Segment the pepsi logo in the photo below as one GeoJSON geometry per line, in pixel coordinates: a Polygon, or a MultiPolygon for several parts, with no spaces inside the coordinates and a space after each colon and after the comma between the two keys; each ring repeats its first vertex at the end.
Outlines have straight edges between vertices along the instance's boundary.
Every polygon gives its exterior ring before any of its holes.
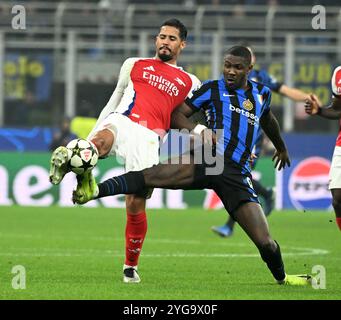
{"type": "Polygon", "coordinates": [[[289,179],[289,194],[291,201],[296,209],[300,210],[307,209],[329,209],[331,206],[331,194],[328,188],[329,182],[330,161],[324,158],[318,157],[310,157],[298,163],[298,165],[293,170],[289,179]]]}

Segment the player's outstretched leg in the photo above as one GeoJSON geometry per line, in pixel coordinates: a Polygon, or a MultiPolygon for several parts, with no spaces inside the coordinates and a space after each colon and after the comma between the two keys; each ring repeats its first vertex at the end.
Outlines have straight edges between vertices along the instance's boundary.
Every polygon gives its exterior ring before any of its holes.
{"type": "Polygon", "coordinates": [[[72,199],[73,203],[84,204],[91,200],[92,200],[97,197],[98,193],[98,187],[90,169],[81,175],[77,175],[77,188],[73,193],[72,199]]]}
{"type": "Polygon", "coordinates": [[[138,194],[148,188],[185,189],[204,189],[204,181],[196,177],[201,175],[197,175],[196,173],[198,166],[193,164],[160,164],[141,171],[132,171],[122,175],[107,180],[97,185],[90,171],[81,177],[78,181],[77,189],[73,193],[73,197],[72,198],[74,203],[83,204],[93,199],[120,194],[138,194]]]}
{"type": "MultiPolygon", "coordinates": [[[[92,199],[97,196],[98,189],[95,180],[92,175],[91,170],[87,170],[83,175],[77,175],[77,179],[78,183],[77,186],[77,190],[73,194],[73,199],[74,203],[84,204],[92,199]]],[[[98,153],[99,158],[104,157],[108,155],[114,143],[114,135],[112,131],[108,129],[104,129],[99,131],[91,138],[91,142],[96,146],[98,153]]]]}
{"type": "Polygon", "coordinates": [[[90,170],[97,162],[97,156],[93,158],[93,152],[97,153],[97,148],[93,148],[93,146],[90,142],[80,138],[70,141],[66,147],[61,146],[54,150],[51,157],[50,164],[49,178],[51,183],[56,185],[60,183],[64,177],[66,173],[71,170],[78,174],[84,170],[90,170]],[[89,153],[90,150],[86,150],[87,148],[91,149],[91,153],[89,153]]]}
{"type": "Polygon", "coordinates": [[[263,260],[267,265],[275,280],[278,284],[291,285],[307,285],[311,284],[312,277],[309,275],[286,275],[279,244],[270,237],[267,221],[260,205],[254,202],[249,202],[240,206],[235,212],[235,216],[237,221],[257,247],[263,260]]]}
{"type": "Polygon", "coordinates": [[[49,178],[51,183],[55,185],[59,184],[62,180],[64,177],[66,173],[70,171],[68,168],[67,164],[69,159],[68,156],[67,148],[63,146],[59,147],[53,151],[50,161],[49,178]]]}

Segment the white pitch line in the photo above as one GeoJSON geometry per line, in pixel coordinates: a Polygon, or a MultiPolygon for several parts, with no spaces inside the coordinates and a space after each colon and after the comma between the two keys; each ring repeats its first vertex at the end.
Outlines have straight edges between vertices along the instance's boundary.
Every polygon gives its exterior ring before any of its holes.
{"type": "MultiPolygon", "coordinates": [[[[206,245],[208,244],[214,246],[252,247],[253,247],[252,242],[246,243],[235,242],[224,239],[217,238],[214,240],[207,241],[193,240],[173,239],[161,238],[150,238],[146,237],[146,242],[170,244],[198,245],[206,245]]],[[[108,236],[81,237],[70,236],[52,236],[48,239],[58,241],[58,240],[71,241],[84,241],[84,239],[92,241],[106,241],[110,242],[119,241],[125,241],[125,238],[115,238],[108,236]]],[[[0,233],[0,239],[2,238],[35,239],[45,239],[47,236],[32,234],[6,233],[0,233]]],[[[290,249],[295,250],[305,250],[308,248],[290,247],[290,249]]],[[[288,248],[285,246],[281,246],[282,249],[288,248]]],[[[309,248],[309,250],[314,250],[316,249],[309,248]]],[[[31,249],[30,247],[26,249],[31,249]]],[[[45,248],[48,250],[50,248],[45,248]]],[[[89,250],[88,248],[84,250],[89,250]]]]}
{"type": "MultiPolygon", "coordinates": [[[[47,248],[42,248],[37,251],[31,251],[27,248],[20,248],[25,252],[0,252],[0,256],[23,257],[74,257],[91,256],[114,257],[120,257],[124,256],[122,252],[115,251],[109,250],[99,250],[83,249],[71,251],[57,251],[51,250],[47,248]]],[[[253,254],[245,253],[201,253],[203,254],[177,252],[176,253],[148,254],[141,253],[144,258],[255,258],[253,257],[259,258],[260,257],[258,253],[253,254]]],[[[295,248],[289,248],[295,250],[296,252],[286,252],[282,253],[283,256],[288,257],[295,256],[324,255],[329,254],[329,251],[321,249],[305,248],[295,248]],[[301,250],[301,252],[297,252],[297,251],[301,250]]]]}
{"type": "MultiPolygon", "coordinates": [[[[40,248],[37,250],[32,251],[32,248],[7,248],[7,250],[16,250],[27,251],[25,252],[0,252],[0,256],[37,256],[41,257],[45,256],[66,257],[77,257],[93,255],[100,256],[104,256],[119,257],[123,256],[123,252],[110,250],[100,250],[85,248],[72,251],[68,250],[64,251],[58,248],[54,249],[48,248],[40,248]]],[[[259,253],[204,253],[200,254],[177,252],[178,253],[146,254],[146,250],[141,254],[145,257],[158,258],[156,257],[165,258],[173,257],[178,258],[210,257],[215,258],[225,258],[244,257],[248,258],[253,257],[259,257],[259,253]]],[[[219,239],[216,241],[204,242],[197,240],[170,239],[164,238],[160,239],[154,238],[147,238],[148,243],[158,243],[174,245],[198,245],[209,244],[213,246],[222,246],[226,247],[230,246],[237,247],[248,247],[252,246],[252,243],[235,243],[232,241],[226,241],[219,239]]],[[[289,252],[283,252],[282,255],[288,257],[294,256],[325,255],[330,252],[327,250],[316,248],[309,248],[282,246],[283,251],[287,250],[289,252]]],[[[5,233],[0,233],[0,238],[33,239],[42,239],[46,237],[44,236],[33,234],[5,233]]],[[[116,241],[124,241],[124,238],[113,238],[108,236],[98,237],[96,236],[87,238],[87,240],[100,241],[107,241],[111,242],[116,241]]],[[[50,240],[78,241],[79,242],[84,240],[84,237],[52,236],[50,240]]]]}

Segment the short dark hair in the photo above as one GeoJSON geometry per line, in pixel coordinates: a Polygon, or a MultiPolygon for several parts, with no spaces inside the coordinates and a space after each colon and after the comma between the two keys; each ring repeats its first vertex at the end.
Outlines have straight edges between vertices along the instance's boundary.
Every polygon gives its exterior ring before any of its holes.
{"type": "Polygon", "coordinates": [[[251,53],[249,49],[245,46],[244,46],[237,45],[232,47],[225,52],[225,56],[230,54],[231,55],[232,55],[244,58],[249,66],[251,63],[251,53]]]}
{"type": "Polygon", "coordinates": [[[164,26],[169,26],[174,27],[179,30],[179,34],[180,38],[182,41],[186,40],[187,36],[187,29],[183,23],[177,19],[173,18],[165,21],[160,27],[160,29],[164,26]]]}
{"type": "Polygon", "coordinates": [[[243,46],[248,48],[251,52],[251,54],[254,54],[254,50],[253,47],[249,42],[245,41],[240,41],[242,42],[238,43],[239,46],[243,46]]]}

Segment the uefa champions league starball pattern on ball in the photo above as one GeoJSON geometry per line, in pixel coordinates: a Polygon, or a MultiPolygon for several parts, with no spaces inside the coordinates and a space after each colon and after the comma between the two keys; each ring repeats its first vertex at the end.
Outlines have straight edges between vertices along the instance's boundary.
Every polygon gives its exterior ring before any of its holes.
{"type": "Polygon", "coordinates": [[[90,170],[97,164],[98,158],[98,153],[96,148],[93,143],[83,139],[74,139],[68,143],[66,147],[68,151],[68,156],[69,160],[68,165],[71,171],[77,174],[82,174],[86,171],[90,170]]]}

